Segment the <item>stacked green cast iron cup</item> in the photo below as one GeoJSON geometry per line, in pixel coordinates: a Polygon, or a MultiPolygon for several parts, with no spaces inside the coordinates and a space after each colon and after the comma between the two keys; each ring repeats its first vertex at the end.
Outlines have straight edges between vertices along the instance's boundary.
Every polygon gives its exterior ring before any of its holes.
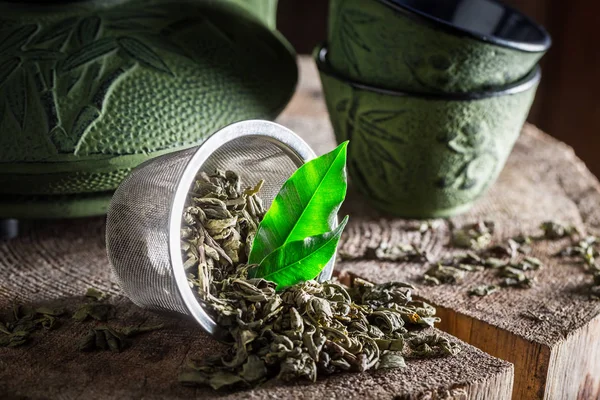
{"type": "Polygon", "coordinates": [[[402,217],[415,218],[448,217],[467,210],[498,177],[526,119],[541,76],[537,63],[550,46],[550,37],[544,29],[519,12],[493,0],[331,0],[327,44],[317,47],[315,54],[330,116],[338,142],[350,140],[348,169],[352,182],[377,209],[402,217]]]}

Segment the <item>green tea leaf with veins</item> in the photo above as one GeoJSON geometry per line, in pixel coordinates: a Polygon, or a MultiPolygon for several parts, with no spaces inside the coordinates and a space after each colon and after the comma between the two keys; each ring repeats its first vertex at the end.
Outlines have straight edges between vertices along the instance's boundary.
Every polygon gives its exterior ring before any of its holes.
{"type": "Polygon", "coordinates": [[[346,195],[347,185],[345,168],[348,142],[344,142],[334,150],[304,164],[285,182],[259,226],[249,257],[249,264],[258,264],[273,251],[289,243],[328,232],[333,228],[337,212],[346,195]]]}
{"type": "Polygon", "coordinates": [[[249,277],[259,277],[277,283],[276,290],[280,290],[298,283],[316,278],[333,256],[336,250],[339,240],[348,220],[347,215],[335,230],[320,235],[308,237],[303,240],[290,242],[271,253],[261,262],[259,266],[249,271],[249,277]]]}

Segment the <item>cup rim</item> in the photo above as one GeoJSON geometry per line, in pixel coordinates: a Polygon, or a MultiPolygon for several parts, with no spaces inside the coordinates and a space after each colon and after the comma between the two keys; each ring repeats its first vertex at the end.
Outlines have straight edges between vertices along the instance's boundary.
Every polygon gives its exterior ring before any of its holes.
{"type": "Polygon", "coordinates": [[[496,0],[486,0],[503,8],[503,10],[508,10],[524,19],[528,24],[539,32],[542,36],[541,41],[520,41],[507,39],[492,35],[489,35],[465,28],[460,27],[452,23],[436,17],[402,3],[397,0],[375,0],[380,3],[413,19],[427,24],[435,28],[444,30],[449,33],[461,36],[467,36],[477,40],[489,43],[503,47],[529,53],[545,52],[551,47],[552,43],[551,37],[545,28],[531,18],[516,9],[496,0]]]}
{"type": "Polygon", "coordinates": [[[355,88],[367,91],[398,97],[413,97],[434,100],[444,100],[465,101],[478,100],[495,97],[518,94],[529,90],[538,84],[541,78],[541,69],[538,64],[523,78],[511,84],[502,87],[496,90],[481,91],[477,92],[453,93],[434,93],[416,92],[385,88],[375,86],[358,82],[344,76],[333,70],[327,61],[327,47],[324,43],[319,45],[315,48],[314,55],[315,61],[320,72],[345,83],[355,88]]]}

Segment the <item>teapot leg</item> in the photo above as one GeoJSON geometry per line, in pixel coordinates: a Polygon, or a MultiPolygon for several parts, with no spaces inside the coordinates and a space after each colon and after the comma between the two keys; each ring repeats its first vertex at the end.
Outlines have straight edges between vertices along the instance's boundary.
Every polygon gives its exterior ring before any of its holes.
{"type": "Polygon", "coordinates": [[[19,232],[19,220],[15,219],[0,219],[0,240],[9,240],[14,238],[18,236],[19,232]]]}

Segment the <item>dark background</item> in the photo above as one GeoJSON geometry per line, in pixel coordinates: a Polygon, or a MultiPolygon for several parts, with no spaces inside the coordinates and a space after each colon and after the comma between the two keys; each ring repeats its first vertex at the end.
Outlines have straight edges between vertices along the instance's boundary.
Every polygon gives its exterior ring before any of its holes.
{"type": "MultiPolygon", "coordinates": [[[[532,109],[529,116],[530,121],[546,132],[574,147],[578,156],[583,159],[596,176],[600,175],[600,2],[593,0],[504,0],[509,4],[525,13],[546,27],[553,39],[553,46],[541,61],[543,77],[532,109]]],[[[328,8],[328,0],[279,0],[278,27],[294,46],[299,54],[310,54],[314,46],[325,39],[328,8]]]]}

